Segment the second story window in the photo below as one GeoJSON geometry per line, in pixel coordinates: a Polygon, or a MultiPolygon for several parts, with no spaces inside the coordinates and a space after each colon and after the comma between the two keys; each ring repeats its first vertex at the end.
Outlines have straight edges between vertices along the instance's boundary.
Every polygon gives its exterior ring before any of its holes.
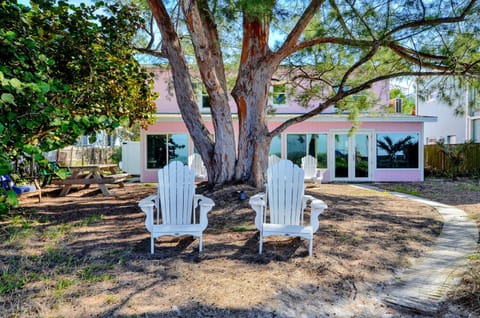
{"type": "Polygon", "coordinates": [[[273,84],[271,87],[271,104],[275,107],[283,107],[287,106],[286,89],[286,84],[273,84]]]}
{"type": "Polygon", "coordinates": [[[194,82],[193,86],[194,88],[195,93],[197,97],[197,102],[201,111],[204,112],[209,112],[211,107],[210,97],[207,92],[205,86],[200,82],[194,82]]]}
{"type": "Polygon", "coordinates": [[[471,116],[476,116],[480,115],[480,92],[478,89],[474,88],[470,88],[468,91],[468,115],[471,116]]]}

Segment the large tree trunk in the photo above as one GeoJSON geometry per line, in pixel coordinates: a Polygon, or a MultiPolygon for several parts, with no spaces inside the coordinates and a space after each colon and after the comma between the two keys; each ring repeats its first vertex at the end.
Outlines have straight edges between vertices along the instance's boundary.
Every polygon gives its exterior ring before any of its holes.
{"type": "Polygon", "coordinates": [[[204,33],[208,30],[203,23],[210,23],[207,21],[200,21],[200,16],[195,1],[185,1],[185,14],[187,18],[187,25],[193,30],[196,37],[194,44],[196,51],[197,59],[205,62],[198,62],[203,81],[211,98],[212,117],[215,133],[215,141],[205,125],[200,113],[186,60],[176,31],[162,0],[149,0],[149,4],[162,34],[162,49],[169,61],[171,67],[175,92],[180,111],[191,137],[205,164],[210,185],[220,185],[230,181],[234,174],[235,152],[234,131],[226,91],[226,82],[223,69],[223,64],[218,66],[219,62],[223,63],[220,51],[209,43],[211,34],[204,33]],[[216,68],[212,69],[211,66],[217,64],[216,68]]]}
{"type": "Polygon", "coordinates": [[[267,159],[270,142],[269,132],[267,127],[265,107],[268,100],[268,91],[271,74],[267,71],[263,71],[254,68],[250,69],[248,65],[244,65],[245,72],[248,72],[249,76],[242,76],[242,71],[238,79],[235,88],[232,93],[238,105],[239,134],[238,149],[238,158],[236,168],[236,179],[252,184],[258,187],[262,186],[267,165],[267,159]]]}
{"type": "MultiPolygon", "coordinates": [[[[179,39],[174,26],[161,0],[148,0],[153,13],[162,34],[162,48],[169,60],[172,70],[176,95],[182,116],[193,140],[207,168],[210,183],[218,186],[230,181],[243,181],[259,187],[263,187],[268,160],[269,145],[272,137],[282,131],[276,129],[273,134],[269,132],[266,119],[266,108],[268,100],[271,77],[276,70],[281,60],[290,54],[292,49],[313,14],[307,10],[282,47],[273,54],[268,47],[270,16],[267,12],[263,15],[251,10],[254,6],[248,5],[244,7],[242,52],[237,80],[232,93],[238,108],[239,133],[238,140],[238,153],[236,157],[234,134],[231,112],[229,107],[225,72],[217,29],[207,0],[184,0],[180,3],[190,35],[202,80],[211,99],[211,111],[215,134],[215,142],[211,137],[203,122],[196,102],[186,61],[181,48],[179,39]]],[[[317,8],[322,1],[318,0],[310,3],[310,9],[317,8]]],[[[269,10],[273,10],[273,1],[269,10]]]]}
{"type": "Polygon", "coordinates": [[[239,130],[238,157],[235,174],[236,179],[262,188],[265,177],[269,147],[271,139],[266,122],[266,107],[268,100],[271,77],[276,68],[275,64],[267,61],[270,51],[267,44],[268,39],[269,25],[267,19],[262,20],[258,19],[250,20],[248,16],[244,16],[244,39],[242,47],[242,53],[237,81],[232,93],[238,107],[239,130]]]}
{"type": "Polygon", "coordinates": [[[181,2],[187,26],[191,36],[191,40],[194,47],[197,64],[204,84],[210,98],[212,120],[215,132],[215,142],[213,159],[207,166],[207,171],[211,171],[209,180],[216,185],[221,185],[232,180],[234,175],[235,163],[235,138],[228,96],[227,83],[218,33],[206,0],[185,0],[181,2]]]}

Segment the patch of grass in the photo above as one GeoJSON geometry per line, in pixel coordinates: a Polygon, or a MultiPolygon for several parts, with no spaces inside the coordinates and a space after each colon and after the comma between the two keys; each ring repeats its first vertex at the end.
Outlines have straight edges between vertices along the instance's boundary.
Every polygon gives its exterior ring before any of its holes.
{"type": "Polygon", "coordinates": [[[94,265],[90,265],[80,272],[80,279],[87,282],[100,282],[109,280],[113,279],[114,276],[109,274],[99,274],[98,272],[104,269],[100,266],[94,265]]]}
{"type": "Polygon", "coordinates": [[[476,253],[467,257],[469,258],[467,259],[472,260],[480,260],[480,252],[476,253]]]}
{"type": "Polygon", "coordinates": [[[64,278],[60,278],[57,282],[56,287],[55,285],[54,293],[56,297],[62,297],[65,293],[65,292],[68,288],[69,287],[75,284],[76,282],[75,280],[64,278]]]}
{"type": "Polygon", "coordinates": [[[4,295],[22,287],[30,280],[28,278],[25,274],[24,276],[21,271],[17,269],[15,270],[11,270],[7,267],[8,268],[3,269],[0,277],[0,295],[4,295]]]}
{"type": "Polygon", "coordinates": [[[29,237],[35,233],[35,230],[31,228],[20,228],[15,227],[8,229],[7,237],[6,241],[9,243],[14,243],[20,241],[24,241],[28,239],[29,237]]]}
{"type": "Polygon", "coordinates": [[[65,250],[61,248],[59,248],[55,246],[48,246],[46,249],[46,256],[45,261],[51,266],[57,267],[57,268],[61,266],[67,268],[67,269],[74,268],[77,266],[77,260],[72,256],[67,254],[65,250]]]}
{"type": "Polygon", "coordinates": [[[5,228],[4,235],[4,240],[9,243],[12,243],[25,240],[36,232],[35,227],[38,223],[36,219],[30,220],[20,215],[16,215],[9,219],[9,226],[5,228]]]}
{"type": "Polygon", "coordinates": [[[414,188],[409,187],[404,185],[392,185],[388,187],[388,190],[391,191],[403,193],[415,196],[421,197],[423,196],[421,192],[414,188]]]}
{"type": "Polygon", "coordinates": [[[37,221],[41,224],[45,224],[50,222],[49,218],[47,217],[49,216],[43,216],[37,221]]]}
{"type": "Polygon", "coordinates": [[[234,232],[242,232],[251,231],[256,229],[255,225],[248,224],[246,225],[238,225],[230,228],[234,232]]]}
{"type": "Polygon", "coordinates": [[[476,220],[480,218],[480,213],[475,213],[477,214],[472,214],[468,215],[469,218],[473,220],[476,220]]]}
{"type": "Polygon", "coordinates": [[[466,191],[479,192],[480,190],[480,184],[466,183],[462,184],[460,184],[456,186],[456,190],[457,189],[460,191],[466,191]]]}
{"type": "Polygon", "coordinates": [[[79,226],[82,227],[89,226],[95,222],[102,220],[103,220],[104,216],[103,214],[96,214],[89,216],[85,219],[80,222],[79,226]]]}
{"type": "Polygon", "coordinates": [[[480,308],[480,273],[478,269],[478,264],[476,267],[474,263],[474,265],[470,266],[466,274],[463,279],[464,279],[465,287],[464,291],[465,295],[463,296],[467,299],[471,302],[471,306],[475,308],[480,308]]]}
{"type": "Polygon", "coordinates": [[[335,236],[340,240],[343,242],[348,242],[357,243],[363,239],[359,236],[355,236],[353,233],[344,231],[338,229],[334,229],[335,236]]]}
{"type": "Polygon", "coordinates": [[[133,250],[132,246],[128,246],[127,248],[123,249],[117,249],[110,251],[106,252],[105,255],[108,259],[112,260],[112,263],[115,263],[120,265],[124,264],[127,258],[127,257],[133,250]]]}
{"type": "Polygon", "coordinates": [[[115,304],[120,302],[119,298],[114,295],[107,295],[105,298],[105,303],[108,304],[115,304]]]}
{"type": "Polygon", "coordinates": [[[49,227],[46,232],[42,235],[44,239],[49,240],[59,240],[63,238],[73,230],[73,226],[70,224],[61,224],[61,225],[49,227]]]}
{"type": "Polygon", "coordinates": [[[444,223],[442,221],[436,220],[435,220],[431,226],[432,231],[434,235],[439,236],[441,234],[443,227],[444,223]]]}

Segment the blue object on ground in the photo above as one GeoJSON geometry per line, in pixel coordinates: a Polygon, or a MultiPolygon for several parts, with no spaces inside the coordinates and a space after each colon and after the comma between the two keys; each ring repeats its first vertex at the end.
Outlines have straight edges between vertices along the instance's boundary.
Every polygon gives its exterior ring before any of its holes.
{"type": "Polygon", "coordinates": [[[35,186],[36,185],[26,185],[16,186],[13,181],[11,177],[7,174],[7,175],[0,176],[0,182],[2,187],[7,190],[11,189],[18,195],[29,192],[35,191],[37,190],[35,186]]]}
{"type": "Polygon", "coordinates": [[[35,191],[37,190],[35,186],[33,185],[23,185],[19,186],[13,186],[12,188],[16,193],[18,195],[29,192],[35,191]]]}

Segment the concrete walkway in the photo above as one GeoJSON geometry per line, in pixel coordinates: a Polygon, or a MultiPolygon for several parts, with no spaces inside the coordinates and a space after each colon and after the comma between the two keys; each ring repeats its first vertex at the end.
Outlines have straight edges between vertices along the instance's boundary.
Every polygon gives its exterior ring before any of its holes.
{"type": "MultiPolygon", "coordinates": [[[[447,292],[460,281],[460,276],[466,268],[467,257],[476,251],[478,240],[478,229],[475,223],[468,217],[464,211],[447,205],[421,198],[401,193],[392,192],[393,195],[412,200],[435,208],[442,215],[444,224],[440,235],[432,248],[409,268],[402,272],[396,282],[388,286],[385,291],[384,301],[391,305],[404,308],[414,312],[429,314],[435,313],[439,308],[440,302],[445,299],[447,292]]],[[[380,190],[373,187],[365,186],[374,190],[380,190]]]]}

